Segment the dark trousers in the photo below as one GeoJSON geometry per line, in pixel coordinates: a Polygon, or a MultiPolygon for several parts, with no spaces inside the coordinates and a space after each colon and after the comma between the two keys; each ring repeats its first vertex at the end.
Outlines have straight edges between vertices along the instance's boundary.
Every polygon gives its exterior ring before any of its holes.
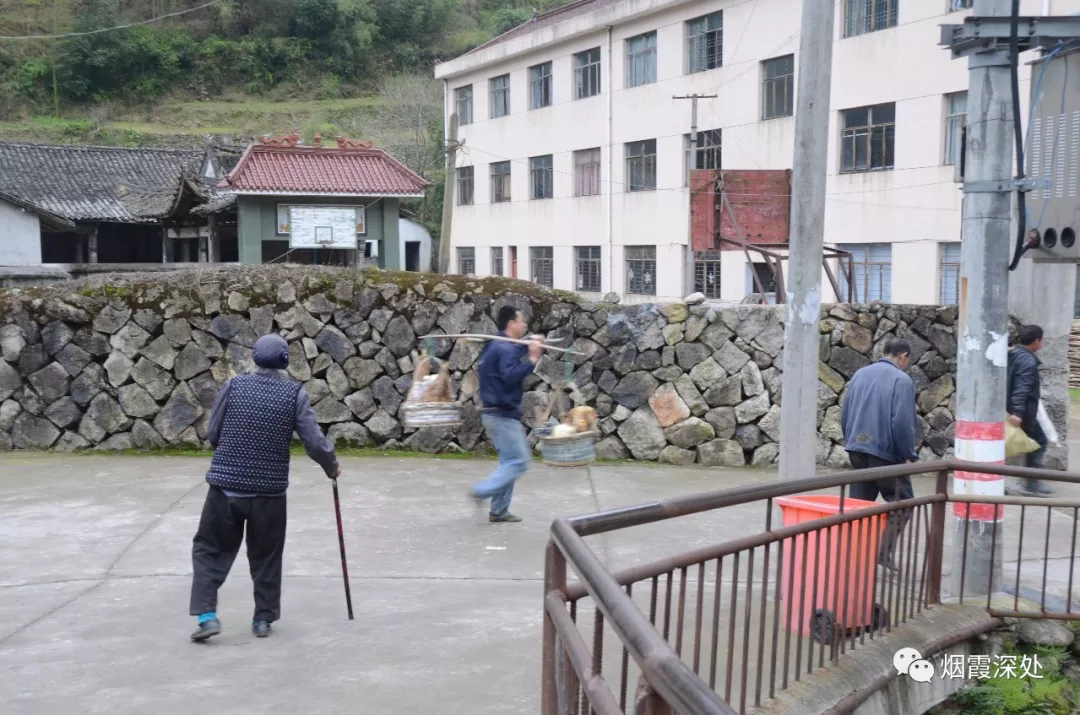
{"type": "Polygon", "coordinates": [[[1042,428],[1035,419],[1022,424],[1022,429],[1028,437],[1035,441],[1039,445],[1039,449],[1025,455],[1025,466],[1032,468],[1042,468],[1044,458],[1048,444],[1048,440],[1042,428]]]}
{"type": "MultiPolygon", "coordinates": [[[[879,493],[886,502],[893,502],[915,498],[910,477],[900,477],[886,478],[851,485],[849,494],[852,498],[875,502],[879,493]]],[[[893,555],[903,530],[912,517],[911,510],[907,509],[896,512],[890,512],[886,529],[883,535],[878,558],[880,563],[893,564],[893,555]]],[[[897,464],[869,454],[849,451],[848,455],[853,468],[860,469],[888,466],[897,464]]]]}
{"type": "Polygon", "coordinates": [[[194,573],[190,604],[190,615],[217,611],[217,592],[224,582],[238,552],[246,530],[247,552],[254,589],[254,620],[274,621],[279,619],[283,552],[286,530],[286,499],[284,495],[277,497],[229,497],[217,487],[210,486],[204,503],[200,523],[193,541],[192,557],[194,573]]]}

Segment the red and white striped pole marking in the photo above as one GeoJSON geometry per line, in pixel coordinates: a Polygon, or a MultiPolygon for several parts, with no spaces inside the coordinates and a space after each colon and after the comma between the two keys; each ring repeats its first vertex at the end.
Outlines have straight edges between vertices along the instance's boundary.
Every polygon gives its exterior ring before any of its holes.
{"type": "MultiPolygon", "coordinates": [[[[957,459],[972,462],[1003,465],[1005,461],[1005,422],[982,422],[958,420],[956,424],[955,454],[957,459]]],[[[956,495],[988,496],[1003,496],[1005,483],[1004,476],[957,470],[954,474],[953,490],[956,495]]],[[[969,515],[972,521],[986,522],[1001,521],[1003,517],[1003,509],[1000,505],[982,504],[970,504],[954,502],[954,515],[962,520],[969,515]]]]}

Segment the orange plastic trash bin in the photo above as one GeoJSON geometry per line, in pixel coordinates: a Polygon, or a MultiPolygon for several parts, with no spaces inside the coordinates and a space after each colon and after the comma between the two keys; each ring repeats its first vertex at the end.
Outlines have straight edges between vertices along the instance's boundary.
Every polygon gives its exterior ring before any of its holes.
{"type": "MultiPolygon", "coordinates": [[[[874,600],[875,570],[878,550],[888,518],[888,514],[879,514],[783,540],[782,552],[785,568],[781,585],[782,607],[788,632],[799,632],[820,642],[830,642],[835,628],[880,627],[888,623],[888,612],[874,600]]],[[[775,499],[781,509],[784,527],[828,517],[840,513],[840,497],[831,495],[799,495],[775,499]]],[[[875,506],[874,502],[845,497],[844,513],[875,506]]]]}

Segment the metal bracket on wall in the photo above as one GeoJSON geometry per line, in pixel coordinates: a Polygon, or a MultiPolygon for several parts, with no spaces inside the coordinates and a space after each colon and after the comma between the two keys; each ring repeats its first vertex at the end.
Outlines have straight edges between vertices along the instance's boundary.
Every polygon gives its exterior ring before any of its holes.
{"type": "MultiPolygon", "coordinates": [[[[939,44],[949,47],[954,58],[965,56],[972,53],[1008,48],[1011,32],[1011,17],[969,17],[964,19],[963,24],[943,24],[939,26],[941,32],[939,44]]],[[[1018,18],[1018,45],[1021,52],[1038,47],[1047,47],[1080,38],[1080,15],[1046,17],[1032,16],[1018,18]]]]}
{"type": "Polygon", "coordinates": [[[1049,177],[1027,178],[1019,180],[989,180],[965,182],[962,187],[963,193],[1006,193],[1016,191],[1031,191],[1037,189],[1049,189],[1051,185],[1049,177]]]}

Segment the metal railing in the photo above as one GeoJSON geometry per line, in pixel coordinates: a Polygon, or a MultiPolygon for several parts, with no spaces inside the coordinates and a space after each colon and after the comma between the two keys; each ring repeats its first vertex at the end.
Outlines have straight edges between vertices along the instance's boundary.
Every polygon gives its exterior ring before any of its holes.
{"type": "MultiPolygon", "coordinates": [[[[948,460],[837,473],[815,478],[713,491],[553,522],[545,566],[542,710],[544,715],[633,713],[639,715],[743,713],[846,653],[941,603],[947,503],[958,510],[954,538],[964,538],[959,578],[959,601],[965,603],[965,587],[982,595],[995,591],[993,569],[987,584],[966,582],[968,532],[976,522],[970,519],[971,504],[995,504],[1020,508],[1013,609],[994,608],[988,595],[985,604],[991,616],[1080,619],[1071,604],[1079,500],[949,495],[949,475],[954,469],[1080,484],[1080,475],[948,460]],[[589,536],[721,509],[738,509],[743,519],[761,510],[762,531],[614,573],[608,571],[584,539],[589,536]],[[1066,508],[1072,520],[1067,602],[1063,609],[1047,610],[1046,588],[1051,538],[1051,511],[1066,508]],[[1026,524],[1031,546],[1030,511],[1046,509],[1043,552],[1042,599],[1039,612],[1018,608],[1026,524]],[[850,509],[851,485],[936,472],[934,493],[896,502],[850,509]],[[774,524],[776,499],[839,488],[836,514],[799,523],[774,524]],[[568,564],[579,579],[568,583],[568,564]]],[[[997,548],[995,527],[991,526],[991,550],[997,548]]]]}

